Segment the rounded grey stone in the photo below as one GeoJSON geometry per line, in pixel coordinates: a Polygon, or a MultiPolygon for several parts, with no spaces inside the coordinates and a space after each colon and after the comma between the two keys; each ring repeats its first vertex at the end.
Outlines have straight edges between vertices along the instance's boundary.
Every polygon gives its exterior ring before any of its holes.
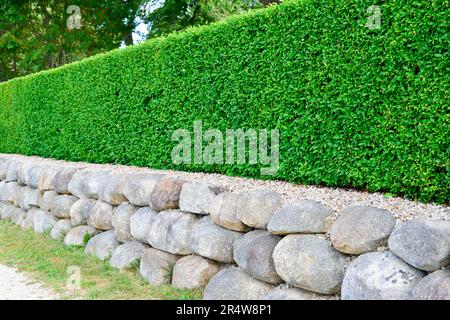
{"type": "Polygon", "coordinates": [[[76,226],[85,225],[87,224],[89,215],[96,201],[89,199],[84,198],[77,200],[72,206],[69,213],[72,225],[75,227],[76,226]]]}
{"type": "Polygon", "coordinates": [[[230,267],[221,271],[214,276],[205,288],[203,298],[205,300],[255,300],[262,295],[266,293],[273,288],[273,286],[253,278],[237,267],[230,267]]]}
{"type": "Polygon", "coordinates": [[[89,213],[88,220],[88,225],[97,229],[102,230],[109,230],[113,229],[112,223],[113,215],[113,206],[107,203],[100,201],[96,201],[93,205],[89,213]]]}
{"type": "Polygon", "coordinates": [[[38,233],[45,233],[50,231],[56,223],[58,220],[57,218],[48,212],[38,209],[30,209],[34,211],[33,216],[34,220],[33,221],[34,231],[38,233]]]}
{"type": "Polygon", "coordinates": [[[269,221],[275,212],[281,205],[281,197],[279,193],[274,192],[270,190],[262,189],[258,189],[245,194],[245,209],[238,212],[238,216],[241,221],[245,224],[252,227],[260,229],[266,229],[269,221]]]}
{"type": "Polygon", "coordinates": [[[229,263],[233,263],[233,246],[235,240],[242,236],[242,233],[226,229],[215,224],[211,220],[209,216],[206,216],[195,223],[192,229],[191,236],[191,247],[194,253],[207,258],[221,262],[229,263]]]}
{"type": "Polygon", "coordinates": [[[224,188],[217,186],[215,186],[200,182],[188,182],[183,184],[180,195],[179,205],[181,210],[185,212],[200,214],[204,215],[209,214],[211,204],[216,195],[224,191],[224,188]]]}
{"type": "Polygon", "coordinates": [[[34,228],[34,210],[29,210],[26,214],[25,218],[22,223],[21,226],[21,228],[26,230],[31,229],[33,230],[34,228]]]}
{"type": "Polygon", "coordinates": [[[191,254],[192,250],[190,244],[190,238],[191,230],[198,219],[195,215],[189,213],[185,213],[178,210],[169,210],[167,211],[162,211],[156,215],[151,224],[148,235],[148,243],[153,247],[173,254],[186,255],[191,254]]]}
{"type": "Polygon", "coordinates": [[[19,226],[21,226],[26,217],[26,212],[23,210],[19,208],[16,208],[13,213],[12,218],[13,223],[19,226]]]}
{"type": "Polygon", "coordinates": [[[137,206],[145,207],[149,205],[150,197],[156,185],[161,179],[164,175],[154,174],[131,174],[127,176],[123,190],[123,193],[130,203],[137,206]]]}
{"type": "Polygon", "coordinates": [[[140,268],[140,273],[143,278],[149,283],[153,285],[169,285],[171,282],[171,276],[173,268],[180,256],[175,255],[153,248],[145,249],[141,259],[140,268]]]}
{"type": "Polygon", "coordinates": [[[55,239],[56,240],[63,240],[65,236],[72,228],[72,227],[70,219],[62,219],[57,222],[53,227],[50,233],[51,238],[55,239]]]}
{"type": "Polygon", "coordinates": [[[398,256],[411,265],[421,270],[428,271],[435,271],[450,264],[450,221],[438,220],[428,220],[422,218],[399,223],[392,233],[388,241],[389,248],[398,256]]]}
{"type": "Polygon", "coordinates": [[[273,257],[276,270],[283,280],[292,285],[307,290],[324,294],[335,294],[339,292],[345,270],[346,262],[345,256],[332,248],[327,241],[317,236],[311,235],[288,235],[281,240],[274,249],[273,257]]]}
{"type": "Polygon", "coordinates": [[[43,193],[40,203],[39,208],[45,211],[50,211],[52,207],[56,206],[55,205],[55,199],[58,195],[57,191],[51,190],[43,193]]]}
{"type": "Polygon", "coordinates": [[[346,300],[403,300],[408,299],[410,292],[419,281],[423,278],[424,274],[422,271],[418,270],[407,264],[391,252],[386,251],[384,252],[371,252],[363,254],[350,263],[346,271],[342,286],[341,295],[341,299],[346,300]]]}
{"type": "Polygon", "coordinates": [[[148,207],[144,207],[136,211],[137,212],[130,217],[130,233],[133,238],[142,242],[148,243],[148,235],[152,224],[157,214],[154,210],[148,207]]]}
{"type": "Polygon", "coordinates": [[[288,234],[300,233],[304,234],[315,233],[326,233],[330,227],[334,217],[334,213],[332,209],[319,202],[311,200],[293,200],[288,203],[276,211],[270,220],[267,227],[271,233],[283,235],[288,234]]]}
{"type": "Polygon", "coordinates": [[[111,257],[110,262],[111,266],[119,269],[123,269],[131,267],[132,265],[140,260],[143,254],[144,250],[147,246],[142,243],[138,241],[130,241],[125,243],[118,246],[115,250],[111,257]]]}
{"type": "Polygon", "coordinates": [[[282,282],[282,280],[276,272],[272,256],[275,247],[281,239],[281,237],[273,235],[266,231],[260,230],[256,230],[245,234],[234,242],[234,260],[240,268],[253,277],[257,279],[268,283],[277,284],[282,282]]]}
{"type": "Polygon", "coordinates": [[[371,251],[376,251],[377,248],[387,244],[387,240],[395,226],[395,218],[389,211],[377,208],[364,206],[352,206],[345,209],[332,225],[330,232],[331,242],[336,250],[349,254],[360,254],[371,251]]]}
{"type": "Polygon", "coordinates": [[[42,194],[38,189],[34,189],[27,187],[25,187],[20,189],[19,202],[19,206],[24,210],[28,210],[32,208],[33,207],[37,207],[39,206],[41,202],[42,194]]]}
{"type": "Polygon", "coordinates": [[[106,260],[110,258],[113,253],[119,245],[119,243],[116,238],[114,231],[110,229],[110,231],[101,232],[90,239],[86,245],[84,252],[88,254],[94,255],[101,260],[106,260]]]}
{"type": "Polygon", "coordinates": [[[210,208],[210,214],[212,221],[216,224],[231,230],[238,231],[247,231],[251,228],[240,221],[239,212],[245,211],[246,205],[246,199],[245,195],[241,193],[224,192],[217,195],[212,201],[210,208]]]}
{"type": "Polygon", "coordinates": [[[124,174],[118,174],[116,175],[110,175],[104,179],[102,183],[99,188],[98,196],[99,200],[109,203],[113,205],[118,205],[129,202],[128,201],[124,194],[124,189],[125,183],[127,176],[124,174]]]}
{"type": "Polygon", "coordinates": [[[79,169],[80,168],[62,168],[64,169],[59,170],[57,174],[55,176],[53,182],[54,188],[58,193],[63,194],[70,194],[69,187],[70,180],[71,180],[73,176],[79,169]]]}
{"type": "Polygon", "coordinates": [[[1,219],[3,220],[7,220],[12,219],[13,216],[16,209],[19,209],[13,205],[5,205],[2,210],[1,213],[1,219]]]}
{"type": "Polygon", "coordinates": [[[173,269],[172,286],[179,289],[192,289],[201,288],[205,287],[212,277],[220,271],[220,267],[217,263],[199,256],[193,255],[189,255],[178,260],[173,269]]]}
{"type": "Polygon", "coordinates": [[[450,270],[438,270],[428,275],[419,281],[413,289],[411,294],[411,298],[415,300],[450,300],[450,270]]]}
{"type": "Polygon", "coordinates": [[[53,204],[50,209],[51,213],[56,217],[65,219],[70,218],[70,210],[74,203],[75,204],[78,200],[79,199],[75,197],[70,195],[57,195],[53,200],[53,204]]]}
{"type": "Polygon", "coordinates": [[[115,231],[116,235],[118,241],[124,243],[133,240],[130,231],[130,219],[133,214],[138,210],[138,207],[128,204],[122,204],[114,209],[114,213],[112,221],[112,224],[115,231]]]}
{"type": "Polygon", "coordinates": [[[8,182],[13,181],[17,181],[18,179],[18,169],[21,163],[19,161],[15,160],[9,160],[11,161],[7,161],[6,174],[6,176],[4,180],[8,182]]]}
{"type": "Polygon", "coordinates": [[[90,238],[99,232],[96,229],[89,226],[77,226],[71,230],[67,233],[64,239],[64,244],[70,246],[83,246],[87,243],[85,243],[86,238],[90,238]]]}

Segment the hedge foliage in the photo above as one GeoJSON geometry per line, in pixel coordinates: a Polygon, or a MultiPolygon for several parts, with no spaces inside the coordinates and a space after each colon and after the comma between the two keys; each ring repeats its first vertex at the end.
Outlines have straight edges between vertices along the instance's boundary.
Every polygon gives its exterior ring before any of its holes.
{"type": "Polygon", "coordinates": [[[381,24],[379,30],[366,27],[369,6],[376,4],[373,0],[291,0],[280,5],[230,18],[222,22],[151,40],[134,47],[117,50],[57,69],[13,80],[0,85],[0,151],[79,161],[136,165],[156,168],[214,172],[260,178],[280,179],[298,183],[345,187],[387,192],[425,201],[449,203],[450,178],[449,45],[449,0],[400,0],[378,1],[381,11],[381,24]],[[260,165],[174,165],[171,160],[171,150],[177,143],[171,140],[172,131],[179,128],[192,129],[195,120],[202,120],[204,128],[217,128],[223,131],[228,128],[278,128],[280,132],[280,168],[276,176],[260,177],[260,165]]]}

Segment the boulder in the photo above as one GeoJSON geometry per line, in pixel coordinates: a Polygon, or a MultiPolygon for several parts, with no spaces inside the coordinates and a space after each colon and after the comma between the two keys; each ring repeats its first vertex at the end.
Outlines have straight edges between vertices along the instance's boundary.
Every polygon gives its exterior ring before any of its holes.
{"type": "Polygon", "coordinates": [[[175,264],[180,257],[169,253],[152,248],[145,249],[141,259],[140,266],[140,273],[143,278],[149,283],[153,285],[169,285],[171,282],[171,276],[173,268],[175,264]]]}
{"type": "Polygon", "coordinates": [[[69,188],[69,184],[73,176],[80,168],[64,168],[60,170],[59,170],[57,174],[55,176],[53,182],[54,188],[58,193],[63,194],[70,194],[69,188]]]}
{"type": "Polygon", "coordinates": [[[59,171],[60,169],[59,167],[51,166],[43,166],[39,172],[38,182],[37,189],[38,189],[42,192],[52,190],[54,190],[54,184],[53,182],[55,177],[59,171]]]}
{"type": "Polygon", "coordinates": [[[86,171],[82,170],[84,171],[79,171],[74,174],[68,185],[68,191],[76,197],[81,198],[99,199],[99,193],[102,187],[107,184],[111,176],[110,172],[102,171],[86,171]]]}
{"type": "Polygon", "coordinates": [[[186,255],[191,254],[192,250],[190,246],[190,235],[193,227],[197,220],[196,216],[192,214],[182,212],[178,210],[171,210],[167,211],[162,211],[155,216],[148,232],[148,243],[153,247],[173,254],[186,255]]]}
{"type": "Polygon", "coordinates": [[[392,252],[387,251],[383,252],[371,252],[363,254],[350,263],[345,274],[342,286],[341,295],[341,299],[346,300],[403,300],[408,299],[410,292],[414,287],[424,276],[423,272],[412,267],[397,257],[392,252]]]}
{"type": "Polygon", "coordinates": [[[414,288],[411,293],[411,298],[415,300],[450,300],[450,270],[438,270],[426,276],[418,282],[414,288]]]}
{"type": "Polygon", "coordinates": [[[151,194],[150,199],[150,207],[157,211],[161,211],[171,209],[179,209],[179,199],[181,190],[183,185],[186,181],[181,179],[169,177],[159,180],[151,194]]]}
{"type": "Polygon", "coordinates": [[[6,179],[7,171],[7,158],[4,158],[0,157],[0,180],[4,180],[6,179]]]}
{"type": "Polygon", "coordinates": [[[26,214],[25,218],[22,223],[21,226],[21,228],[26,230],[31,229],[33,230],[34,228],[34,212],[33,210],[29,210],[26,214]]]}
{"type": "Polygon", "coordinates": [[[27,185],[32,188],[34,189],[38,189],[39,187],[39,182],[43,173],[44,169],[45,171],[45,166],[40,164],[34,163],[32,163],[30,168],[25,172],[26,176],[27,185]]]}
{"type": "Polygon", "coordinates": [[[144,207],[149,205],[150,197],[156,185],[163,176],[158,174],[131,174],[126,177],[124,188],[123,186],[123,193],[130,203],[134,205],[144,207]]]}
{"type": "Polygon", "coordinates": [[[257,279],[268,283],[275,284],[281,283],[283,281],[276,272],[272,256],[275,247],[281,239],[279,236],[273,235],[266,231],[260,230],[256,230],[245,234],[234,242],[234,260],[240,268],[253,277],[257,279]]]}
{"type": "Polygon", "coordinates": [[[255,279],[246,274],[244,271],[237,267],[230,267],[221,271],[214,276],[205,288],[203,299],[206,300],[255,300],[262,295],[266,293],[273,288],[273,286],[255,279]]]}
{"type": "Polygon", "coordinates": [[[130,219],[133,214],[138,210],[138,207],[128,204],[122,204],[114,209],[114,213],[112,221],[112,224],[116,234],[117,240],[122,243],[124,243],[133,240],[130,231],[130,219]]]}
{"type": "Polygon", "coordinates": [[[90,254],[97,256],[101,260],[106,260],[110,258],[113,253],[119,245],[119,243],[116,238],[114,230],[109,230],[111,231],[102,232],[96,235],[90,239],[86,245],[84,252],[90,254]]]}
{"type": "Polygon", "coordinates": [[[339,292],[344,275],[346,264],[346,260],[345,256],[333,249],[327,241],[315,235],[296,235],[292,234],[285,237],[278,243],[274,250],[273,257],[276,271],[287,283],[300,288],[311,291],[324,294],[335,294],[339,292]]]}
{"type": "Polygon", "coordinates": [[[18,182],[22,185],[28,185],[28,180],[29,174],[28,176],[28,171],[32,169],[34,165],[30,162],[22,162],[20,166],[18,168],[18,182]]]}
{"type": "Polygon", "coordinates": [[[438,220],[416,219],[397,224],[388,241],[389,248],[398,256],[411,265],[421,270],[430,271],[435,271],[450,264],[450,221],[438,220]]]}
{"type": "Polygon", "coordinates": [[[43,193],[39,206],[40,208],[41,209],[45,211],[50,211],[52,207],[56,206],[55,205],[55,199],[58,195],[57,191],[51,190],[43,193]]]}
{"type": "Polygon", "coordinates": [[[24,210],[28,210],[32,208],[33,207],[37,207],[39,206],[41,202],[42,194],[38,189],[33,189],[28,187],[24,187],[20,189],[19,202],[19,206],[24,210]]]}
{"type": "Polygon", "coordinates": [[[105,179],[104,183],[100,186],[98,196],[99,200],[109,203],[113,205],[118,205],[129,202],[128,201],[123,192],[125,184],[127,177],[125,174],[119,174],[115,175],[111,175],[105,179]]]}
{"type": "Polygon", "coordinates": [[[56,217],[65,219],[70,218],[70,210],[73,205],[79,200],[75,197],[70,195],[59,195],[54,198],[53,204],[51,208],[51,213],[56,217]]]}
{"type": "Polygon", "coordinates": [[[72,229],[72,227],[70,219],[63,219],[56,222],[56,223],[53,227],[50,233],[51,238],[55,239],[56,240],[63,240],[67,233],[68,232],[72,229]]]}
{"type": "Polygon", "coordinates": [[[4,180],[7,182],[17,181],[18,179],[18,169],[21,163],[19,161],[15,160],[9,160],[11,161],[7,161],[6,168],[6,175],[4,180]]]}
{"type": "Polygon", "coordinates": [[[58,220],[57,218],[48,212],[38,209],[31,209],[33,213],[33,221],[34,231],[37,233],[43,233],[50,232],[50,231],[56,223],[58,220]]]}
{"type": "Polygon", "coordinates": [[[110,182],[111,176],[110,172],[102,171],[94,171],[92,172],[88,172],[84,177],[84,183],[82,183],[82,190],[85,197],[92,199],[99,199],[99,195],[102,188],[110,182]]]}
{"type": "Polygon", "coordinates": [[[125,243],[118,246],[115,250],[111,257],[110,262],[111,266],[119,269],[123,269],[131,267],[134,263],[139,262],[141,258],[145,248],[148,247],[142,243],[138,241],[130,241],[125,243]]]}
{"type": "Polygon", "coordinates": [[[281,197],[279,193],[274,192],[270,190],[262,189],[257,189],[246,194],[245,208],[246,209],[238,212],[238,217],[244,224],[255,228],[262,229],[266,229],[269,221],[275,212],[281,205],[281,197]]]}
{"type": "Polygon", "coordinates": [[[95,200],[87,199],[83,198],[76,201],[72,206],[69,213],[72,225],[75,226],[85,225],[87,224],[89,215],[93,207],[96,202],[95,200]]]}
{"type": "Polygon", "coordinates": [[[311,200],[293,200],[288,203],[276,211],[269,221],[267,229],[272,233],[282,235],[300,233],[304,234],[319,233],[326,233],[330,227],[334,217],[334,213],[332,209],[319,202],[311,200]]]}
{"type": "Polygon", "coordinates": [[[1,211],[1,216],[0,216],[2,220],[8,220],[13,218],[14,213],[18,208],[13,205],[4,205],[3,209],[1,211]]]}
{"type": "Polygon", "coordinates": [[[217,195],[213,200],[210,207],[210,214],[212,221],[216,224],[224,227],[231,230],[238,231],[246,231],[250,230],[250,227],[242,223],[242,222],[239,218],[239,212],[245,211],[246,205],[246,199],[245,194],[228,192],[224,192],[217,195]]]}
{"type": "Polygon", "coordinates": [[[8,204],[13,204],[16,197],[18,198],[17,190],[19,186],[17,182],[6,182],[2,181],[0,187],[0,201],[4,202],[8,204]]]}
{"type": "Polygon", "coordinates": [[[17,208],[16,208],[13,213],[12,218],[13,223],[19,226],[21,226],[26,217],[26,213],[24,210],[17,208]]]}
{"type": "Polygon", "coordinates": [[[93,205],[89,214],[88,219],[88,225],[97,229],[102,230],[109,230],[113,229],[112,223],[113,215],[113,206],[107,203],[100,201],[96,201],[93,205]]]}
{"type": "Polygon", "coordinates": [[[205,287],[212,277],[220,271],[220,267],[217,263],[207,259],[194,255],[189,255],[178,260],[175,265],[173,271],[172,282],[172,286],[179,289],[192,289],[201,288],[205,287]]]}
{"type": "Polygon", "coordinates": [[[191,232],[191,248],[194,253],[207,258],[221,262],[229,263],[233,263],[233,247],[234,241],[242,236],[242,233],[226,229],[215,224],[211,220],[209,216],[206,216],[195,223],[191,232]]]}
{"type": "Polygon", "coordinates": [[[344,253],[358,255],[366,252],[375,251],[380,247],[386,245],[388,238],[395,226],[395,218],[389,211],[377,208],[365,206],[352,206],[345,209],[332,225],[330,232],[331,242],[335,249],[344,253]]]}
{"type": "Polygon", "coordinates": [[[179,205],[181,211],[204,215],[209,214],[211,204],[216,195],[220,193],[225,191],[225,189],[219,186],[215,186],[200,182],[188,182],[183,184],[180,195],[179,205]]]}
{"type": "Polygon", "coordinates": [[[130,218],[130,233],[133,238],[142,242],[148,243],[148,236],[150,229],[152,223],[157,214],[154,210],[148,207],[137,210],[130,218]]]}
{"type": "Polygon", "coordinates": [[[71,230],[67,233],[64,239],[64,244],[70,246],[84,246],[91,237],[98,233],[96,229],[89,226],[77,226],[71,230]]]}
{"type": "Polygon", "coordinates": [[[86,182],[86,178],[89,173],[90,172],[82,170],[74,173],[71,178],[68,184],[67,188],[69,193],[81,199],[88,197],[84,194],[84,190],[86,182]]]}

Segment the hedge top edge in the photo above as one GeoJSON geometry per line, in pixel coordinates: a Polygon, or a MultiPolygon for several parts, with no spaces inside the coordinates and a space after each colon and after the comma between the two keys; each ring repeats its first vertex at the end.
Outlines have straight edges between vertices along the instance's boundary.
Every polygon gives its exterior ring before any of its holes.
{"type": "Polygon", "coordinates": [[[0,84],[0,152],[33,155],[69,160],[146,166],[161,169],[213,172],[257,178],[285,180],[296,183],[344,187],[386,192],[428,202],[450,203],[450,111],[448,97],[450,91],[448,37],[449,1],[427,0],[414,1],[394,0],[374,5],[370,0],[289,0],[280,5],[258,10],[213,24],[150,40],[137,46],[112,51],[58,68],[19,78],[0,84]],[[270,150],[279,152],[278,170],[271,176],[261,176],[264,154],[258,153],[256,161],[252,161],[252,149],[246,146],[244,161],[229,162],[224,157],[226,132],[231,129],[256,134],[279,132],[279,145],[267,134],[270,150]],[[197,162],[195,158],[195,126],[201,123],[200,150],[205,151],[197,162]],[[189,161],[173,161],[172,152],[176,147],[189,153],[189,161]],[[215,138],[223,142],[210,147],[215,138]]]}

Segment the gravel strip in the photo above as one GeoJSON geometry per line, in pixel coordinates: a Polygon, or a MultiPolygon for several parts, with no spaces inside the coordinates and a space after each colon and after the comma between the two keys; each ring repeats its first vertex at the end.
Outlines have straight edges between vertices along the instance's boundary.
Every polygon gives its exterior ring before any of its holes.
{"type": "Polygon", "coordinates": [[[51,300],[58,299],[58,295],[48,289],[44,288],[41,284],[34,282],[26,275],[18,272],[14,269],[1,265],[0,266],[0,300],[51,300]]]}
{"type": "Polygon", "coordinates": [[[16,155],[0,154],[3,157],[26,159],[33,159],[46,163],[85,167],[90,170],[109,170],[119,173],[161,173],[179,177],[191,181],[200,181],[223,186],[234,192],[245,192],[260,188],[265,188],[281,193],[284,202],[294,199],[309,199],[319,201],[327,205],[335,210],[337,216],[346,207],[352,205],[366,205],[378,207],[391,211],[398,220],[404,221],[422,217],[422,218],[441,219],[450,221],[450,207],[431,203],[427,204],[409,200],[399,197],[387,197],[380,193],[372,193],[347,189],[299,185],[281,181],[269,181],[227,176],[218,174],[196,173],[185,172],[169,170],[156,170],[147,168],[108,164],[104,165],[78,162],[67,162],[59,160],[51,160],[38,157],[28,157],[20,155],[16,155]]]}

